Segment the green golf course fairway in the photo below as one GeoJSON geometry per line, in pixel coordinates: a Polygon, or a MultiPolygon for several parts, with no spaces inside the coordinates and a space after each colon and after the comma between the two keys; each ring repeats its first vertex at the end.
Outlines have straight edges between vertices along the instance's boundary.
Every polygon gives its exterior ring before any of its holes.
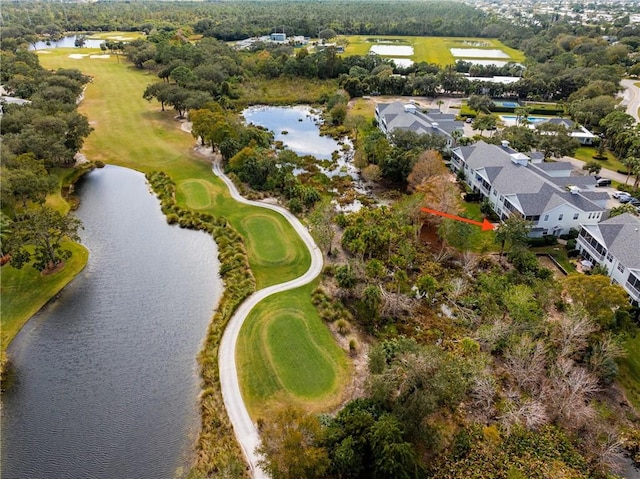
{"type": "Polygon", "coordinates": [[[498,49],[508,54],[510,58],[501,60],[518,62],[522,62],[525,58],[523,53],[515,49],[506,46],[496,39],[478,38],[434,37],[404,36],[392,36],[356,35],[352,36],[340,37],[346,39],[348,43],[345,49],[345,55],[367,55],[372,45],[376,45],[370,39],[393,41],[395,45],[413,46],[414,54],[408,58],[416,62],[424,62],[437,64],[441,66],[455,64],[456,60],[449,48],[498,49]],[[470,46],[469,42],[487,43],[482,46],[470,46]]]}
{"type": "MultiPolygon", "coordinates": [[[[94,78],[88,86],[79,110],[87,116],[94,129],[82,150],[88,159],[132,168],[144,172],[163,169],[176,183],[176,201],[187,207],[225,217],[244,238],[252,270],[259,288],[287,281],[302,275],[310,266],[310,253],[292,227],[279,213],[239,203],[231,199],[226,186],[212,174],[210,160],[194,152],[195,138],[180,129],[174,111],[161,112],[159,103],[143,100],[142,94],[147,85],[158,80],[155,76],[136,69],[121,58],[93,58],[71,59],[69,54],[91,50],[57,49],[51,53],[39,55],[44,68],[77,68],[94,78]]],[[[349,365],[346,353],[339,348],[311,302],[312,285],[267,298],[251,313],[249,323],[241,330],[237,352],[242,359],[237,366],[249,410],[254,415],[262,413],[265,399],[274,407],[274,401],[294,401],[311,410],[321,410],[335,405],[341,400],[343,383],[348,379],[349,365]]]]}
{"type": "Polygon", "coordinates": [[[310,299],[315,283],[289,292],[274,295],[262,301],[249,315],[242,328],[236,351],[242,394],[250,414],[255,419],[265,416],[273,408],[283,403],[296,404],[312,411],[326,410],[339,404],[341,397],[340,393],[349,377],[349,365],[346,357],[319,316],[310,299]]]}
{"type": "Polygon", "coordinates": [[[195,140],[190,134],[182,131],[174,110],[161,111],[159,102],[148,102],[141,97],[148,84],[159,81],[154,75],[136,69],[123,58],[70,58],[69,55],[99,53],[97,49],[56,49],[48,53],[39,53],[40,63],[47,69],[76,68],[93,78],[86,90],[84,99],[79,107],[80,112],[87,116],[94,130],[87,139],[82,151],[91,160],[97,160],[146,172],[163,169],[177,184],[177,202],[187,207],[225,217],[245,237],[249,261],[259,288],[286,281],[301,275],[309,268],[310,254],[287,221],[275,212],[235,202],[230,196],[225,185],[212,174],[210,161],[193,151],[195,140]],[[282,236],[265,242],[261,240],[264,235],[250,227],[252,214],[262,219],[259,225],[273,224],[270,229],[282,236]],[[274,249],[274,241],[280,240],[280,246],[274,249]]]}

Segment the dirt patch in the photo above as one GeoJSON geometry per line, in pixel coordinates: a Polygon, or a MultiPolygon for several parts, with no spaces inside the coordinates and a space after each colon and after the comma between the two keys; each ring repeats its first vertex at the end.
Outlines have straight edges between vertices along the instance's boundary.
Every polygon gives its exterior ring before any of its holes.
{"type": "Polygon", "coordinates": [[[60,271],[65,267],[66,263],[62,260],[61,262],[53,266],[54,267],[47,268],[41,272],[41,275],[45,276],[54,274],[60,271]]]}

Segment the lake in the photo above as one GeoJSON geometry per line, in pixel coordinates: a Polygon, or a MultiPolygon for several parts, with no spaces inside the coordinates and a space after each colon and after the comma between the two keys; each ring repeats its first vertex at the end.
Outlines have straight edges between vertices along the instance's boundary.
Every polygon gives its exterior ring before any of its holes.
{"type": "Polygon", "coordinates": [[[85,269],[53,301],[29,321],[7,350],[14,367],[14,377],[2,397],[2,478],[130,478],[145,479],[183,477],[191,466],[200,424],[198,397],[200,390],[199,368],[196,359],[222,290],[216,245],[208,234],[168,226],[141,173],[113,166],[92,171],[76,187],[82,204],[76,213],[86,227],[80,234],[91,255],[85,269]]]}
{"type": "MultiPolygon", "coordinates": [[[[56,41],[52,41],[48,44],[44,41],[40,41],[35,44],[35,49],[33,45],[30,45],[29,50],[38,50],[58,48],[75,48],[75,41],[77,36],[67,36],[60,39],[56,41]]],[[[105,40],[99,39],[87,39],[85,42],[84,48],[100,48],[100,45],[105,42],[105,40]]]]}

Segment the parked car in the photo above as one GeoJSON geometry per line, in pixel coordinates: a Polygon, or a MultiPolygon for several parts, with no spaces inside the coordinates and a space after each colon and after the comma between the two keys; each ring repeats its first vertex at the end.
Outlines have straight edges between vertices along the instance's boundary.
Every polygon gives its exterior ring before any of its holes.
{"type": "Polygon", "coordinates": [[[628,197],[632,196],[627,192],[617,190],[613,194],[612,192],[612,197],[618,199],[620,199],[621,197],[630,196],[628,197]]]}
{"type": "Polygon", "coordinates": [[[600,179],[596,179],[596,185],[594,186],[598,187],[611,186],[612,182],[611,179],[605,178],[598,178],[600,179]]]}
{"type": "Polygon", "coordinates": [[[629,204],[635,207],[636,207],[640,206],[640,199],[634,198],[633,198],[627,203],[629,204]]]}
{"type": "Polygon", "coordinates": [[[624,196],[620,195],[618,199],[619,202],[624,204],[629,202],[634,199],[634,197],[630,195],[626,195],[624,196]]]}

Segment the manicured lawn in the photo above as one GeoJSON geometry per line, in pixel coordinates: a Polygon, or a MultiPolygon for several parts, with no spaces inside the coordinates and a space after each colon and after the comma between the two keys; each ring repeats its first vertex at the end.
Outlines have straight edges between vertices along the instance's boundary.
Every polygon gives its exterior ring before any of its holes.
{"type": "Polygon", "coordinates": [[[72,256],[61,271],[54,274],[44,276],[30,265],[25,265],[22,269],[18,270],[8,265],[2,266],[0,277],[0,300],[2,307],[2,312],[0,316],[2,347],[4,352],[11,341],[27,321],[64,287],[85,267],[88,257],[88,250],[81,245],[70,243],[65,246],[72,251],[72,256]]]}
{"type": "MultiPolygon", "coordinates": [[[[608,151],[606,152],[607,160],[596,160],[603,168],[608,169],[613,171],[622,170],[626,170],[625,166],[618,160],[614,157],[615,156],[608,151]]],[[[590,146],[583,146],[578,148],[573,156],[578,159],[586,162],[590,161],[594,161],[593,156],[596,152],[595,148],[590,146]]]]}
{"type": "Polygon", "coordinates": [[[339,393],[350,374],[345,352],[338,347],[329,330],[319,317],[309,298],[315,285],[308,285],[294,291],[272,296],[260,303],[250,314],[241,331],[236,352],[242,393],[252,418],[264,417],[275,404],[294,403],[313,411],[324,410],[339,403],[339,393]]]}
{"type": "MultiPolygon", "coordinates": [[[[144,172],[163,169],[177,182],[177,199],[179,203],[192,208],[226,217],[246,238],[250,264],[254,272],[259,288],[291,279],[304,273],[310,264],[308,252],[289,224],[277,213],[262,209],[240,204],[231,199],[225,185],[213,175],[209,161],[193,152],[195,138],[181,130],[173,110],[161,111],[159,103],[145,101],[141,95],[148,84],[157,81],[156,77],[136,69],[121,59],[75,59],[68,58],[70,53],[78,53],[77,49],[59,49],[47,54],[40,54],[40,60],[45,68],[76,68],[93,77],[79,110],[88,117],[94,130],[86,141],[82,151],[89,159],[131,168],[144,172]],[[283,247],[275,248],[272,242],[252,241],[246,225],[252,215],[262,218],[268,217],[270,222],[277,225],[283,236],[283,247]]],[[[96,50],[84,49],[82,53],[96,50]]],[[[251,235],[261,234],[252,230],[251,235]]]]}
{"type": "Polygon", "coordinates": [[[626,357],[618,361],[619,367],[619,372],[618,381],[623,388],[627,397],[636,408],[640,411],[640,331],[636,330],[636,334],[625,342],[624,347],[627,353],[626,357]]]}
{"type": "Polygon", "coordinates": [[[380,36],[362,35],[342,37],[348,41],[345,51],[345,55],[366,55],[374,43],[371,39],[392,40],[394,45],[402,46],[411,45],[414,50],[414,55],[410,57],[414,62],[424,62],[445,65],[454,64],[457,60],[451,53],[450,48],[498,49],[509,55],[509,59],[502,60],[520,62],[524,61],[524,53],[506,46],[496,39],[459,38],[451,37],[380,36]],[[465,42],[482,42],[488,45],[479,47],[466,44],[465,42]]]}

